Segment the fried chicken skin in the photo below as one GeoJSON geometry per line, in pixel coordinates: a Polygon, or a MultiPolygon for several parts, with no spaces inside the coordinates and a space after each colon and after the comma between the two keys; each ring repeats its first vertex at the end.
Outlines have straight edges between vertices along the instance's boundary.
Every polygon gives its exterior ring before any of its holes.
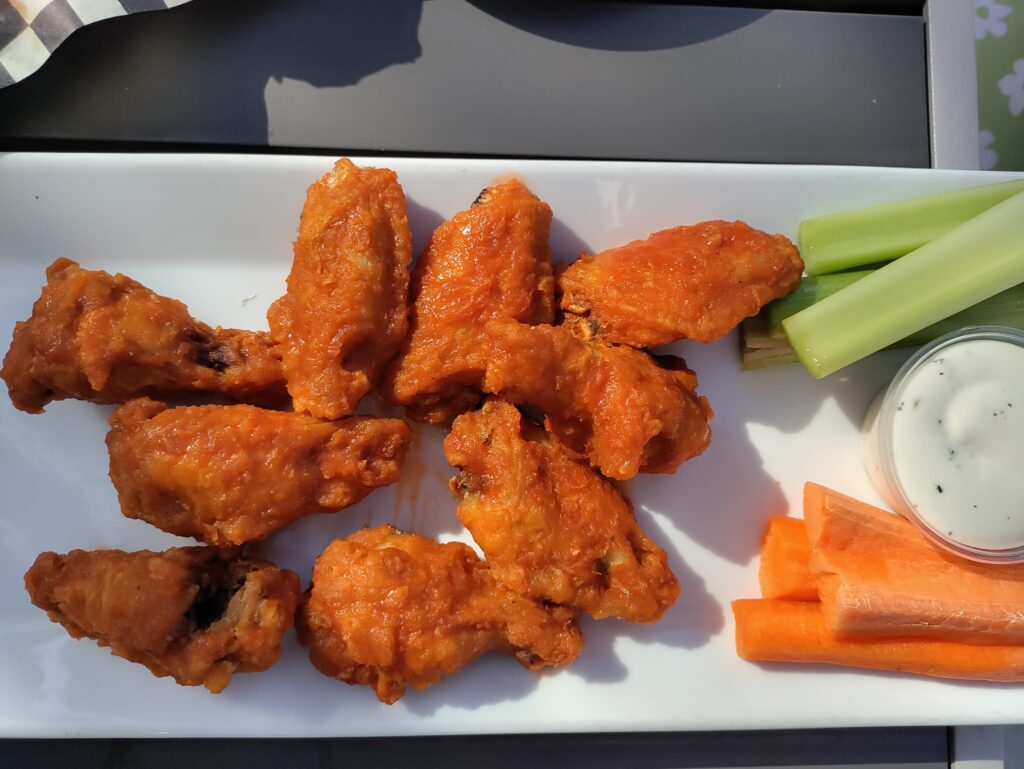
{"type": "Polygon", "coordinates": [[[514,405],[490,398],[479,411],[459,415],[443,445],[448,462],[461,470],[450,484],[461,501],[456,513],[482,550],[494,576],[500,583],[534,599],[575,608],[599,618],[615,617],[636,622],[655,622],[679,595],[679,583],[667,565],[667,554],[639,528],[630,505],[615,485],[555,441],[542,428],[524,419],[514,405]]]}
{"type": "Polygon", "coordinates": [[[287,387],[296,409],[324,419],[337,419],[352,413],[360,399],[372,388],[385,364],[394,356],[407,331],[407,297],[412,244],[404,194],[393,170],[360,167],[343,158],[323,177],[310,186],[302,213],[286,292],[268,311],[269,328],[282,358],[287,387]]]}
{"type": "Polygon", "coordinates": [[[560,275],[561,306],[565,313],[587,317],[595,324],[597,333],[607,341],[648,348],[684,338],[705,342],[715,341],[736,327],[744,318],[755,315],[765,303],[789,293],[799,285],[804,265],[796,248],[787,238],[758,231],[739,221],[729,222],[715,220],[660,231],[640,240],[590,256],[583,255],[560,275]]]}
{"type": "Polygon", "coordinates": [[[217,405],[173,408],[149,399],[137,399],[116,408],[110,418],[111,429],[106,440],[110,457],[110,472],[124,515],[151,523],[164,531],[218,545],[240,544],[261,538],[307,514],[335,512],[361,500],[374,489],[397,481],[412,433],[403,420],[355,417],[328,423],[303,414],[265,410],[245,405],[223,406],[217,405]]]}
{"type": "Polygon", "coordinates": [[[0,371],[16,409],[39,414],[50,401],[73,398],[102,403],[117,403],[143,395],[173,400],[194,393],[214,393],[267,406],[278,406],[287,402],[280,362],[276,357],[269,336],[258,332],[213,328],[192,318],[183,303],[157,294],[124,275],[84,269],[69,259],[59,258],[46,271],[47,281],[29,319],[16,324],[12,343],[0,371]]]}
{"type": "Polygon", "coordinates": [[[74,550],[65,555],[43,552],[25,575],[25,585],[33,604],[47,612],[51,620],[62,625],[73,638],[90,637],[115,655],[145,665],[156,677],[171,676],[181,685],[202,685],[214,693],[224,690],[234,673],[268,670],[280,658],[282,637],[293,624],[300,588],[297,575],[263,560],[239,558],[232,553],[208,547],[172,548],[163,552],[106,550],[94,551],[74,550]]]}
{"type": "Polygon", "coordinates": [[[482,324],[489,319],[506,318],[532,324],[553,322],[554,304],[549,234],[552,210],[515,179],[485,189],[473,205],[438,227],[413,270],[411,288],[412,302],[409,337],[381,383],[381,392],[394,404],[406,405],[409,416],[415,420],[445,426],[458,414],[475,407],[481,399],[480,385],[486,365],[486,355],[481,340],[482,324]]]}
{"type": "Polygon", "coordinates": [[[654,356],[630,347],[609,344],[599,339],[581,340],[567,326],[533,326],[498,320],[487,323],[488,363],[483,390],[513,402],[534,404],[545,413],[547,429],[564,445],[609,477],[624,481],[638,473],[671,473],[683,462],[700,454],[710,444],[712,411],[705,397],[696,395],[697,378],[681,359],[670,356],[654,356]]]}
{"type": "Polygon", "coordinates": [[[559,607],[548,608],[498,584],[487,567],[468,546],[460,543],[441,544],[417,535],[402,533],[390,526],[382,526],[333,541],[315,562],[310,589],[304,595],[296,623],[300,642],[309,649],[312,663],[324,674],[347,683],[372,686],[381,701],[390,704],[401,698],[407,685],[424,690],[491,650],[511,654],[528,669],[570,664],[578,655],[584,642],[573,611],[559,607]]]}

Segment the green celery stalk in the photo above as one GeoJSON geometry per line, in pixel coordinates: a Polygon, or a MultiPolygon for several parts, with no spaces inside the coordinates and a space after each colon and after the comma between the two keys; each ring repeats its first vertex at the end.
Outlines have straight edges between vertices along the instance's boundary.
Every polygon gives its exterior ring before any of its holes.
{"type": "Polygon", "coordinates": [[[1024,191],[992,207],[931,242],[782,321],[784,331],[801,362],[814,377],[821,378],[926,327],[1024,281],[1024,191]]]}
{"type": "MultiPolygon", "coordinates": [[[[1018,285],[982,301],[901,340],[906,345],[922,344],[948,332],[969,325],[1010,325],[1016,327],[1024,326],[1024,285],[1018,285]]],[[[773,339],[786,339],[781,321],[794,314],[871,274],[874,270],[866,270],[831,275],[805,277],[798,289],[785,297],[770,302],[762,311],[766,318],[765,333],[773,339]]]]}
{"type": "MultiPolygon", "coordinates": [[[[975,325],[990,325],[1007,326],[1024,330],[1024,282],[895,342],[889,347],[904,347],[921,345],[960,328],[975,325]]],[[[784,307],[787,297],[772,302],[754,319],[747,319],[741,327],[743,344],[742,351],[742,366],[744,370],[798,361],[797,357],[782,331],[781,321],[803,307],[784,307]],[[756,319],[761,319],[762,323],[757,323],[756,319]]],[[[860,273],[843,273],[847,275],[862,277],[871,271],[860,273]]],[[[822,299],[829,294],[822,291],[822,299]]]]}
{"type": "Polygon", "coordinates": [[[982,212],[1024,190],[1024,180],[1020,180],[941,193],[807,219],[800,223],[798,238],[800,249],[808,275],[822,275],[888,261],[904,255],[941,236],[982,212]]]}
{"type": "Polygon", "coordinates": [[[780,348],[744,348],[741,357],[741,370],[748,371],[783,364],[795,363],[799,360],[790,346],[786,345],[780,348]]]}
{"type": "Polygon", "coordinates": [[[914,346],[924,344],[946,334],[966,326],[981,325],[991,325],[1008,326],[1024,330],[1024,284],[1020,284],[980,302],[962,311],[907,336],[899,342],[899,346],[914,346]]]}
{"type": "Polygon", "coordinates": [[[798,287],[786,296],[770,302],[761,312],[766,315],[766,331],[771,337],[785,339],[785,334],[782,328],[782,320],[816,303],[872,273],[872,269],[826,275],[804,277],[798,287]]]}
{"type": "Polygon", "coordinates": [[[785,363],[796,362],[797,358],[791,347],[785,339],[776,339],[769,336],[766,329],[767,319],[767,314],[763,312],[747,318],[741,324],[740,328],[741,350],[741,369],[746,370],[760,368],[785,363]]]}

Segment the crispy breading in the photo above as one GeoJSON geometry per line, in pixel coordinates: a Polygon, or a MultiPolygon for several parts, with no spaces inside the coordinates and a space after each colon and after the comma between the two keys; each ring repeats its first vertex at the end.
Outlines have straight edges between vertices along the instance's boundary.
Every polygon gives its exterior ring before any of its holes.
{"type": "Polygon", "coordinates": [[[25,585],[33,603],[47,612],[51,620],[62,625],[73,638],[89,637],[118,656],[144,665],[157,676],[172,676],[180,685],[202,685],[215,693],[225,689],[234,673],[268,670],[280,657],[282,636],[292,626],[300,589],[297,575],[263,560],[240,558],[234,553],[209,547],[173,548],[163,552],[106,550],[94,551],[75,550],[65,555],[43,552],[25,575],[25,585]]]}
{"type": "Polygon", "coordinates": [[[596,333],[607,341],[648,348],[684,338],[710,343],[726,334],[747,317],[755,315],[763,305],[792,291],[799,285],[804,265],[795,246],[783,235],[768,235],[740,221],[729,222],[717,220],[663,230],[637,241],[591,256],[583,255],[559,275],[560,307],[568,314],[584,316],[595,324],[596,333]]]}
{"type": "Polygon", "coordinates": [[[681,359],[670,356],[653,357],[635,348],[609,344],[599,339],[582,340],[566,326],[529,326],[511,321],[494,320],[485,325],[489,357],[483,390],[513,402],[533,404],[545,413],[547,428],[567,447],[609,477],[625,481],[639,472],[671,473],[683,462],[699,454],[709,445],[711,410],[706,398],[696,395],[697,378],[681,359]]]}
{"type": "Polygon", "coordinates": [[[445,426],[457,415],[476,406],[481,400],[480,384],[486,365],[486,353],[481,341],[482,324],[492,318],[506,318],[532,324],[552,322],[554,304],[549,234],[552,210],[515,179],[485,189],[472,207],[439,226],[417,261],[412,274],[410,332],[401,351],[381,383],[381,392],[394,403],[408,405],[407,412],[415,420],[445,426]]]}
{"type": "Polygon", "coordinates": [[[461,471],[452,480],[452,489],[461,499],[457,514],[483,552],[493,574],[503,584],[531,598],[579,609],[597,618],[615,617],[638,622],[655,622],[678,598],[679,584],[668,565],[667,554],[640,529],[629,503],[617,487],[505,402],[490,398],[480,410],[458,416],[444,444],[446,458],[461,471]]]}
{"type": "Polygon", "coordinates": [[[341,158],[330,172],[309,187],[294,247],[294,258],[285,293],[267,311],[271,332],[282,358],[287,386],[296,410],[329,420],[352,414],[358,402],[374,385],[380,373],[398,349],[407,331],[407,297],[412,244],[404,194],[393,170],[361,167],[341,158]]]}
{"type": "Polygon", "coordinates": [[[107,444],[110,456],[110,476],[118,492],[122,511],[127,517],[142,519],[170,533],[193,537],[214,545],[238,544],[259,539],[307,514],[335,512],[361,500],[374,489],[397,481],[412,433],[402,420],[354,417],[328,423],[303,414],[265,410],[245,405],[225,406],[216,405],[172,408],[148,399],[137,399],[117,408],[111,416],[107,444]]]}
{"type": "Polygon", "coordinates": [[[46,270],[47,281],[29,319],[16,324],[12,344],[4,360],[0,375],[6,382],[13,405],[26,412],[39,413],[49,402],[71,397],[100,403],[118,403],[143,395],[174,400],[195,393],[214,393],[261,405],[280,406],[287,402],[280,362],[275,356],[270,338],[265,333],[211,327],[192,318],[184,303],[159,295],[124,275],[83,269],[77,263],[61,257],[46,270]]]}
{"type": "Polygon", "coordinates": [[[389,526],[382,526],[333,541],[315,562],[311,586],[304,596],[297,621],[300,642],[309,648],[311,661],[324,674],[351,684],[372,686],[381,702],[392,704],[402,696],[407,685],[424,690],[491,650],[511,654],[523,665],[532,670],[548,665],[567,665],[577,657],[584,641],[572,610],[543,606],[498,584],[487,567],[467,545],[456,543],[441,544],[417,535],[402,533],[389,526]]]}

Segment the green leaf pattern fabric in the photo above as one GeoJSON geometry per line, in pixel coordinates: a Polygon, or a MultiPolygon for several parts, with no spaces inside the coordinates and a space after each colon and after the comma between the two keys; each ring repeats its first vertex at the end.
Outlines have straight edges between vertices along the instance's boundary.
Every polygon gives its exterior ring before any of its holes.
{"type": "Polygon", "coordinates": [[[979,137],[981,169],[1024,170],[1024,0],[974,0],[979,122],[980,133],[979,137]]]}

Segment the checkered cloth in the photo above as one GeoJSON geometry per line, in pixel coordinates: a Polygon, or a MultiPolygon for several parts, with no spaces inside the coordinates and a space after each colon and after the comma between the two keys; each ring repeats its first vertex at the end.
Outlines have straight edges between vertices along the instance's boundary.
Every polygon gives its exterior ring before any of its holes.
{"type": "Polygon", "coordinates": [[[180,5],[189,0],[0,0],[0,88],[21,80],[36,71],[57,47],[75,30],[87,24],[112,17],[141,11],[158,10],[180,5]]]}

